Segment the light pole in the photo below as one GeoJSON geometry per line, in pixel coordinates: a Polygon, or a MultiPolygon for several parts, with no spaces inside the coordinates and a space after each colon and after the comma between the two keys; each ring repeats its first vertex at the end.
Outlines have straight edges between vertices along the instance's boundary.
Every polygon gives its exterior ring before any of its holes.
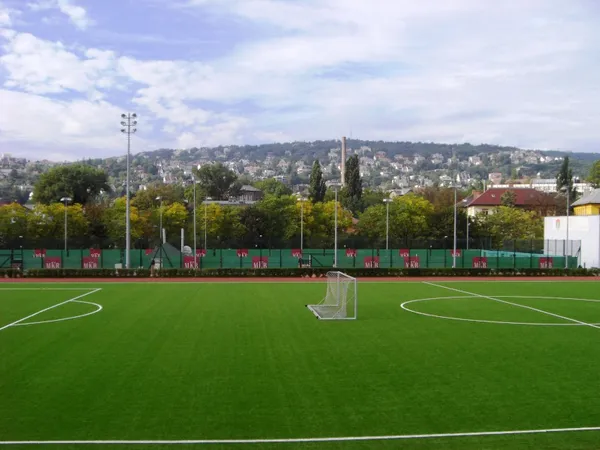
{"type": "Polygon", "coordinates": [[[454,227],[453,234],[454,232],[453,239],[453,258],[452,269],[456,268],[456,263],[457,241],[457,187],[455,182],[454,187],[454,227]]]}
{"type": "Polygon", "coordinates": [[[68,226],[67,213],[67,209],[68,203],[72,201],[72,198],[68,197],[63,197],[59,200],[64,203],[65,207],[64,218],[64,245],[65,257],[68,250],[67,244],[68,236],[68,226]]]}
{"type": "Polygon", "coordinates": [[[467,218],[466,236],[467,243],[466,241],[466,248],[468,251],[469,247],[469,230],[471,223],[468,217],[467,218]]]}
{"type": "Polygon", "coordinates": [[[390,203],[394,200],[387,198],[382,201],[386,204],[386,250],[389,250],[389,207],[390,203]]]}
{"type": "Polygon", "coordinates": [[[334,260],[333,267],[337,269],[338,257],[337,251],[338,237],[338,190],[341,184],[335,183],[330,186],[334,189],[335,195],[335,201],[334,206],[335,204],[334,221],[334,260]]]}
{"type": "Polygon", "coordinates": [[[163,231],[162,232],[163,226],[162,227],[163,217],[163,200],[161,196],[157,196],[159,197],[156,197],[156,200],[160,202],[159,211],[159,244],[161,249],[162,249],[163,231]]]}
{"type": "Polygon", "coordinates": [[[121,114],[122,119],[121,124],[124,128],[121,129],[121,132],[127,135],[127,146],[126,169],[126,233],[125,266],[128,270],[130,267],[130,248],[131,244],[130,219],[130,160],[131,140],[131,136],[138,130],[134,127],[138,124],[136,120],[137,116],[135,113],[131,114],[121,114]]]}
{"type": "Polygon", "coordinates": [[[193,236],[194,256],[194,263],[196,267],[197,261],[197,234],[196,211],[196,181],[194,176],[192,176],[193,184],[193,230],[194,238],[193,236]]]}
{"type": "Polygon", "coordinates": [[[567,213],[566,236],[566,242],[565,269],[569,269],[569,264],[568,259],[570,251],[569,244],[569,239],[570,205],[570,187],[568,183],[566,187],[567,207],[567,213]]]}
{"type": "Polygon", "coordinates": [[[204,248],[206,252],[207,250],[207,208],[208,204],[207,202],[212,200],[212,198],[210,197],[206,197],[205,199],[204,206],[205,204],[204,213],[204,248]]]}
{"type": "Polygon", "coordinates": [[[300,226],[301,224],[300,231],[301,234],[300,239],[300,249],[302,254],[303,252],[303,244],[304,240],[303,235],[304,237],[303,228],[303,221],[304,221],[303,217],[303,213],[304,207],[303,208],[304,202],[308,200],[304,197],[298,197],[298,201],[300,202],[301,206],[301,221],[300,226]]]}

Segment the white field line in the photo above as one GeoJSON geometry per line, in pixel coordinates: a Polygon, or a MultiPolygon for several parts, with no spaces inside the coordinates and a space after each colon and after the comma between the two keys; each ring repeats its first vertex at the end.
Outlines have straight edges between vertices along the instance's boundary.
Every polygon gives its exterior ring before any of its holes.
{"type": "Polygon", "coordinates": [[[483,298],[502,303],[522,308],[527,309],[558,318],[568,321],[577,323],[583,325],[598,329],[600,329],[600,326],[564,316],[556,314],[540,309],[503,300],[493,297],[475,293],[462,290],[434,283],[428,282],[423,282],[426,284],[437,287],[461,293],[477,297],[483,298]]]}
{"type": "Polygon", "coordinates": [[[81,291],[98,289],[99,288],[81,287],[74,287],[70,288],[66,287],[57,288],[41,287],[7,287],[9,288],[0,287],[0,291],[81,291]]]}
{"type": "Polygon", "coordinates": [[[101,311],[103,308],[102,306],[96,303],[77,300],[70,300],[74,303],[79,303],[93,305],[97,307],[97,309],[93,311],[84,314],[68,317],[56,319],[35,322],[19,323],[12,326],[26,326],[58,322],[77,319],[95,314],[101,311]]]}
{"type": "Polygon", "coordinates": [[[197,440],[84,440],[10,441],[0,441],[0,445],[177,445],[202,444],[206,445],[213,444],[257,444],[335,442],[362,441],[405,440],[469,437],[515,435],[574,432],[600,431],[600,427],[581,427],[577,428],[565,428],[499,431],[448,433],[426,434],[398,435],[365,436],[331,437],[314,438],[248,439],[197,440]]]}
{"type": "Polygon", "coordinates": [[[16,325],[49,310],[53,309],[68,303],[73,302],[79,299],[87,296],[97,292],[101,290],[101,287],[94,290],[87,292],[81,295],[65,301],[41,310],[26,317],[20,319],[7,325],[0,327],[0,331],[16,325]]]}
{"type": "MultiPolygon", "coordinates": [[[[505,280],[485,280],[481,279],[467,280],[458,280],[444,279],[439,282],[450,283],[468,284],[475,283],[532,283],[536,284],[543,283],[571,283],[575,284],[590,283],[600,283],[600,277],[589,277],[589,280],[545,280],[541,279],[513,280],[509,279],[505,280]]],[[[254,281],[253,279],[250,281],[229,281],[225,280],[221,281],[152,281],[151,284],[175,284],[179,285],[218,284],[267,284],[271,285],[276,284],[300,284],[307,285],[314,284],[319,285],[318,281],[327,281],[325,279],[314,281],[254,281]]],[[[428,282],[420,281],[406,281],[400,278],[392,281],[381,281],[358,277],[356,280],[362,284],[376,284],[380,285],[389,284],[422,284],[428,282]]],[[[107,281],[99,281],[104,285],[145,285],[146,283],[135,281],[121,281],[117,282],[107,281]]],[[[87,282],[59,281],[52,281],[53,285],[61,284],[74,285],[85,285],[87,282]]],[[[79,287],[66,289],[60,288],[54,288],[57,290],[75,290],[94,289],[92,288],[79,287]]],[[[52,290],[52,288],[43,288],[20,288],[24,290],[52,290]]],[[[48,282],[37,282],[32,279],[29,284],[44,284],[48,282]]],[[[19,290],[19,288],[0,288],[0,290],[19,290]]],[[[0,279],[0,286],[2,281],[0,279]]],[[[97,281],[92,283],[99,283],[97,281]]]]}

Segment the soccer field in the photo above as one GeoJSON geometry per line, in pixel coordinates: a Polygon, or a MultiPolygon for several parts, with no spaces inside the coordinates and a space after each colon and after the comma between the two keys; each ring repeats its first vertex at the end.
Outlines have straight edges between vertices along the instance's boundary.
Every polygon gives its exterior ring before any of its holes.
{"type": "Polygon", "coordinates": [[[358,282],[358,320],[320,322],[304,305],[318,302],[325,294],[326,282],[270,283],[240,282],[186,283],[0,284],[0,448],[46,448],[50,441],[65,441],[49,447],[64,449],[108,448],[112,450],[143,448],[161,449],[190,448],[257,450],[402,449],[600,449],[600,427],[600,412],[600,281],[479,281],[467,282],[358,282]]]}

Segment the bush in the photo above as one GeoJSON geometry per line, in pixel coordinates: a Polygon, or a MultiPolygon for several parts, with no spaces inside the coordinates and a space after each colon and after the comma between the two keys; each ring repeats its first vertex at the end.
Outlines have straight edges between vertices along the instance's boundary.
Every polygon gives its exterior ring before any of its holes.
{"type": "MultiPolygon", "coordinates": [[[[383,277],[485,277],[493,276],[504,277],[526,276],[530,277],[583,276],[600,276],[600,269],[464,269],[460,268],[456,269],[447,268],[433,269],[429,268],[417,269],[389,268],[372,269],[360,268],[344,268],[340,270],[351,276],[372,278],[383,277]]],[[[206,269],[202,270],[186,269],[164,269],[156,273],[162,278],[218,277],[222,278],[237,277],[259,278],[264,277],[324,277],[331,268],[286,268],[256,269],[245,268],[241,269],[206,269]]],[[[22,272],[17,269],[0,269],[0,278],[142,278],[150,276],[150,271],[146,269],[29,269],[22,272]]]]}

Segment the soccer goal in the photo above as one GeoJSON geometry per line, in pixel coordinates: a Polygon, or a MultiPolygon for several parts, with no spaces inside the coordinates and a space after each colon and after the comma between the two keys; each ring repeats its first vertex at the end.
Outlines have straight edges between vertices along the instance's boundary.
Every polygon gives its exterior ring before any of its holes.
{"type": "Polygon", "coordinates": [[[325,298],[320,303],[312,305],[306,305],[318,319],[329,320],[357,319],[357,279],[338,271],[331,271],[327,273],[327,289],[325,298]]]}

